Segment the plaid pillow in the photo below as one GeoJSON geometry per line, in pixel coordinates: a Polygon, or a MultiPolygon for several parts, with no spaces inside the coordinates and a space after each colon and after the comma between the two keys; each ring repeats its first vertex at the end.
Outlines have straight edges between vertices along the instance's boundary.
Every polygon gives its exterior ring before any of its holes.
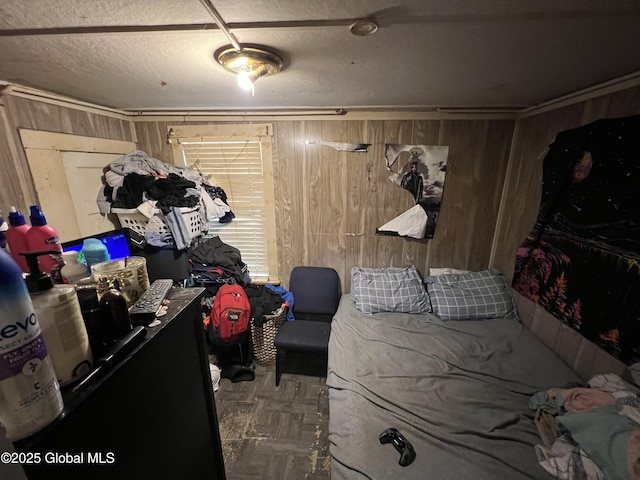
{"type": "Polygon", "coordinates": [[[414,266],[403,268],[368,268],[352,267],[352,295],[356,308],[365,313],[392,312],[415,313],[424,313],[429,311],[427,298],[422,279],[414,266]]]}
{"type": "Polygon", "coordinates": [[[513,318],[518,320],[517,310],[510,291],[501,272],[497,269],[489,269],[484,271],[461,274],[442,275],[435,277],[426,277],[425,282],[433,313],[445,320],[467,320],[501,318],[513,318]]]}

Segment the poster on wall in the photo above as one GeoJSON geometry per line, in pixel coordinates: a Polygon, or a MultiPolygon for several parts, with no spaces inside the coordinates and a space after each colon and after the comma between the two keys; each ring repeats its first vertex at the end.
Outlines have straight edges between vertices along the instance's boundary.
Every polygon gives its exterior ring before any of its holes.
{"type": "Polygon", "coordinates": [[[403,189],[411,196],[415,206],[377,229],[376,233],[382,235],[404,236],[414,238],[433,238],[440,210],[444,185],[449,147],[444,146],[385,144],[385,157],[387,170],[391,172],[389,178],[394,184],[403,189]]]}
{"type": "Polygon", "coordinates": [[[550,147],[543,164],[543,194],[536,224],[517,252],[513,288],[521,294],[539,304],[552,314],[593,342],[624,362],[629,364],[640,361],[640,116],[626,118],[601,120],[586,126],[560,133],[550,147]]]}

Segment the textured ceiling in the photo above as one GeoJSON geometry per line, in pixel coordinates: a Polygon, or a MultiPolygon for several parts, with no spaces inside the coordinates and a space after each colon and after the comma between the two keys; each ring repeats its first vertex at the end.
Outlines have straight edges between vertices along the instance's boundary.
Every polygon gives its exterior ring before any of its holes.
{"type": "Polygon", "coordinates": [[[592,86],[640,71],[640,3],[636,0],[619,1],[553,0],[430,0],[283,0],[263,1],[210,0],[240,42],[266,45],[283,54],[286,66],[280,74],[257,81],[254,96],[239,89],[234,78],[214,61],[213,51],[230,43],[200,0],[105,0],[101,2],[82,0],[1,0],[0,5],[0,81],[27,86],[110,107],[137,110],[248,110],[309,108],[528,107],[592,86]],[[381,28],[371,37],[352,36],[347,26],[358,18],[374,18],[381,28]]]}

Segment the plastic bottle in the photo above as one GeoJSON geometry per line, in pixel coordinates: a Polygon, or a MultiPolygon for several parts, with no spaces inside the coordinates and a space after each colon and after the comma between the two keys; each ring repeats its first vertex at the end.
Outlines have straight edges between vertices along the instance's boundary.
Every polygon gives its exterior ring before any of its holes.
{"type": "Polygon", "coordinates": [[[94,238],[88,238],[83,241],[83,246],[82,251],[88,267],[90,270],[92,265],[110,260],[110,256],[105,244],[98,239],[94,238]]]}
{"type": "Polygon", "coordinates": [[[90,285],[77,285],[76,289],[81,309],[82,314],[87,331],[92,352],[95,358],[99,358],[106,354],[108,350],[114,342],[109,341],[109,337],[107,320],[101,308],[97,293],[96,284],[90,285]]]}
{"type": "Polygon", "coordinates": [[[91,275],[88,267],[79,261],[78,255],[78,251],[69,251],[62,254],[65,265],[61,268],[61,273],[64,284],[73,284],[82,279],[87,278],[91,275]]]}
{"type": "Polygon", "coordinates": [[[13,206],[10,208],[9,219],[9,227],[6,233],[7,241],[12,258],[19,266],[24,273],[28,273],[28,269],[25,258],[20,253],[29,251],[28,242],[26,236],[30,227],[27,223],[22,213],[13,206]]]}
{"type": "Polygon", "coordinates": [[[43,255],[38,260],[38,267],[40,271],[49,274],[59,266],[59,260],[54,255],[62,253],[62,248],[57,230],[50,225],[48,225],[45,217],[38,205],[32,205],[30,208],[30,216],[31,226],[26,235],[28,246],[28,251],[32,252],[49,250],[54,252],[50,255],[43,255]]]}
{"type": "Polygon", "coordinates": [[[56,251],[41,251],[24,254],[31,273],[25,279],[29,291],[36,315],[40,324],[44,341],[49,353],[53,367],[60,385],[65,386],[82,378],[92,368],[93,358],[88,336],[74,285],[55,285],[50,275],[38,270],[38,258],[56,251]]]}
{"type": "Polygon", "coordinates": [[[7,229],[8,231],[8,226],[4,219],[2,215],[0,215],[0,248],[2,249],[6,248],[7,243],[6,234],[7,229]]]}
{"type": "Polygon", "coordinates": [[[7,437],[11,440],[18,440],[34,433],[49,424],[62,412],[63,404],[59,386],[41,332],[39,324],[20,269],[5,251],[0,251],[0,421],[6,429],[7,437]]]}
{"type": "Polygon", "coordinates": [[[133,329],[126,300],[124,296],[119,289],[119,281],[116,279],[111,282],[111,287],[101,295],[99,303],[107,325],[107,341],[111,344],[123,338],[133,329]]]}

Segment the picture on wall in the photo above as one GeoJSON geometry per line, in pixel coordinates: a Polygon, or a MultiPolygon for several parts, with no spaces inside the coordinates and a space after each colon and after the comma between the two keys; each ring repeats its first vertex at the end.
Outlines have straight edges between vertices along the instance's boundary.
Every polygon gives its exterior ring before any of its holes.
{"type": "Polygon", "coordinates": [[[433,238],[440,210],[444,185],[449,147],[444,146],[385,144],[385,151],[386,167],[391,173],[388,178],[395,184],[410,193],[415,206],[377,229],[376,233],[382,235],[404,236],[421,239],[426,238],[433,238]],[[396,164],[403,165],[395,172],[396,164]]]}
{"type": "Polygon", "coordinates": [[[536,224],[517,252],[513,288],[616,357],[629,364],[640,361],[640,116],[601,120],[585,126],[558,134],[544,159],[542,199],[536,224]]]}

